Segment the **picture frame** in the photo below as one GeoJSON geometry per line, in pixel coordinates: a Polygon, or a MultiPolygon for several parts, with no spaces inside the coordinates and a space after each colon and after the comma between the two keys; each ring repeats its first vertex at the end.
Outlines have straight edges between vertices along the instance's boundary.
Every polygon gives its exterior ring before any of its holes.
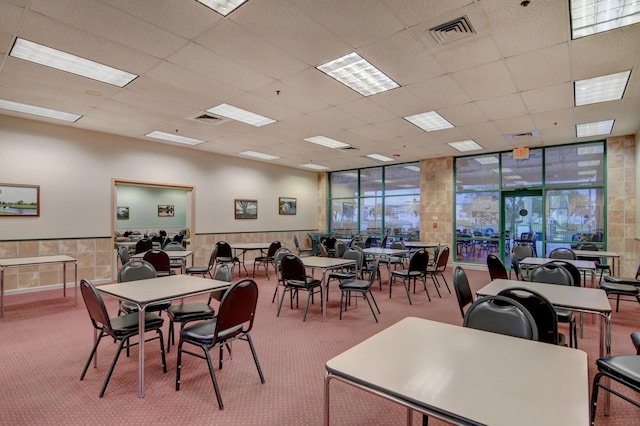
{"type": "Polygon", "coordinates": [[[0,183],[0,217],[14,217],[18,216],[23,217],[40,217],[40,185],[8,184],[0,183]]]}
{"type": "Polygon", "coordinates": [[[118,206],[117,209],[116,214],[117,220],[128,220],[130,217],[130,208],[128,207],[124,207],[118,206]]]}
{"type": "Polygon", "coordinates": [[[158,205],[158,217],[174,217],[174,209],[175,211],[174,205],[158,205]]]}
{"type": "Polygon", "coordinates": [[[297,199],[290,197],[279,197],[279,215],[297,215],[297,199]]]}
{"type": "Polygon", "coordinates": [[[258,209],[257,200],[241,199],[235,199],[234,202],[235,219],[257,219],[258,215],[258,209]]]}

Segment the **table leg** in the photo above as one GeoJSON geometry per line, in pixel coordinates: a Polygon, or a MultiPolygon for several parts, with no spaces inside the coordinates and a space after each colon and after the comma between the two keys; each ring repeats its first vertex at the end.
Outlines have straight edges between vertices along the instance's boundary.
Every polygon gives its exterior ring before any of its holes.
{"type": "Polygon", "coordinates": [[[77,261],[78,260],[74,261],[75,270],[74,279],[74,306],[77,306],[78,298],[78,266],[77,261]]]}
{"type": "Polygon", "coordinates": [[[4,274],[5,268],[0,268],[0,317],[1,319],[4,315],[4,274]]]}
{"type": "MultiPolygon", "coordinates": [[[[607,315],[601,315],[600,332],[600,357],[609,357],[611,354],[611,315],[610,313],[607,315]]],[[[608,417],[610,410],[610,392],[604,392],[604,415],[608,417]]],[[[607,377],[603,378],[605,387],[610,385],[610,379],[607,377]]]]}
{"type": "Polygon", "coordinates": [[[324,426],[329,426],[330,422],[330,381],[332,377],[328,372],[325,373],[324,388],[324,407],[323,412],[324,422],[324,426]]]}
{"type": "Polygon", "coordinates": [[[322,321],[326,321],[326,315],[328,299],[328,287],[326,281],[326,275],[327,269],[323,267],[322,271],[321,288],[322,286],[321,297],[322,321]],[[324,299],[323,301],[322,299],[323,297],[324,299]]]}
{"type": "Polygon", "coordinates": [[[67,298],[66,297],[66,262],[63,262],[63,297],[67,298]]]}
{"type": "Polygon", "coordinates": [[[139,397],[142,398],[144,397],[144,356],[145,336],[144,332],[146,328],[145,319],[145,310],[146,306],[139,306],[138,314],[139,340],[139,397]]]}

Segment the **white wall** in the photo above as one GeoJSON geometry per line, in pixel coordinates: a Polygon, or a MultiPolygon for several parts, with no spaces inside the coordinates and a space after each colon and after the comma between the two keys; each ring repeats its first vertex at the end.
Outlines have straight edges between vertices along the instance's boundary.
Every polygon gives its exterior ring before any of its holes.
{"type": "Polygon", "coordinates": [[[212,154],[204,151],[89,131],[2,115],[0,119],[0,183],[15,183],[40,185],[40,218],[13,217],[0,219],[0,240],[109,236],[111,231],[111,199],[112,179],[118,179],[165,184],[194,186],[196,227],[195,233],[259,232],[316,229],[318,225],[318,182],[316,173],[259,162],[212,154]],[[258,220],[234,220],[234,202],[235,198],[258,199],[258,220]],[[278,215],[278,197],[297,197],[297,215],[278,215]]]}

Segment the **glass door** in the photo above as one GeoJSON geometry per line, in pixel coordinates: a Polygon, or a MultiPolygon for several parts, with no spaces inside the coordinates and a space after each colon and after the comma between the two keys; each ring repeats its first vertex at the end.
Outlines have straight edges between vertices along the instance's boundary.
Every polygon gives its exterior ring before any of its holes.
{"type": "Polygon", "coordinates": [[[532,245],[537,256],[544,255],[544,210],[542,193],[541,189],[528,191],[502,192],[503,227],[504,243],[503,247],[504,253],[505,265],[509,266],[511,263],[511,252],[515,244],[520,243],[526,243],[532,245]]]}

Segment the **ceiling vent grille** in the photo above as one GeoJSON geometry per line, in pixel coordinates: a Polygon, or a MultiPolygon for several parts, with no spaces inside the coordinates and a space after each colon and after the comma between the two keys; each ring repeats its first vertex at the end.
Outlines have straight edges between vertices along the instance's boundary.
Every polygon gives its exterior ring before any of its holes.
{"type": "Polygon", "coordinates": [[[347,147],[339,149],[344,152],[355,151],[359,151],[359,148],[357,148],[353,146],[349,146],[347,147]]]}
{"type": "Polygon", "coordinates": [[[468,17],[466,15],[429,29],[428,32],[433,37],[437,44],[442,45],[450,43],[476,34],[476,32],[468,17]]]}
{"type": "Polygon", "coordinates": [[[540,135],[539,131],[535,130],[532,130],[534,131],[521,133],[509,134],[505,135],[506,139],[510,141],[512,141],[518,139],[522,139],[534,137],[539,137],[540,135]]]}
{"type": "Polygon", "coordinates": [[[208,122],[212,123],[216,123],[220,121],[221,121],[221,119],[212,115],[202,114],[202,115],[195,117],[195,120],[208,122]]]}

